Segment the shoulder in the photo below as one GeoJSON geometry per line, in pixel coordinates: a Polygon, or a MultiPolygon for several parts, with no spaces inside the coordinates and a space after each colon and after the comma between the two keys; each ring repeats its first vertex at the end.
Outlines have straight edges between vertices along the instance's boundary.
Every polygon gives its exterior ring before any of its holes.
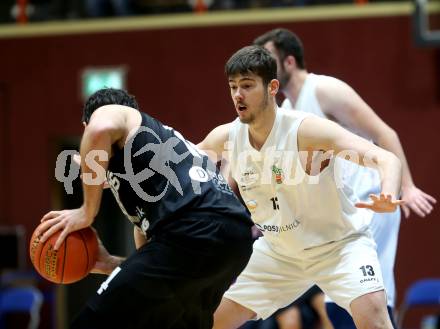
{"type": "Polygon", "coordinates": [[[306,117],[311,116],[312,114],[299,110],[295,110],[281,107],[277,109],[277,115],[280,116],[280,120],[282,124],[287,121],[295,121],[299,119],[301,119],[301,120],[306,117]]]}
{"type": "Polygon", "coordinates": [[[206,152],[213,152],[218,155],[221,155],[225,148],[225,145],[229,138],[230,131],[235,123],[235,121],[229,123],[218,126],[211,131],[203,140],[203,141],[198,144],[198,148],[206,152]]]}
{"type": "Polygon", "coordinates": [[[336,132],[340,131],[340,126],[336,123],[330,120],[313,115],[309,115],[300,122],[297,134],[298,142],[298,146],[299,150],[313,150],[328,149],[328,145],[330,140],[332,140],[336,132]]]}
{"type": "Polygon", "coordinates": [[[140,113],[138,110],[126,106],[118,105],[106,105],[101,107],[100,107],[94,111],[90,118],[89,125],[116,125],[120,127],[121,125],[125,125],[131,120],[135,117],[139,120],[141,118],[140,113]]]}
{"type": "Polygon", "coordinates": [[[357,94],[350,85],[343,81],[337,78],[323,75],[319,75],[316,84],[316,96],[319,103],[324,113],[334,115],[333,111],[339,111],[346,107],[352,100],[357,94]]]}
{"type": "Polygon", "coordinates": [[[286,97],[281,104],[280,108],[289,110],[293,110],[294,109],[292,104],[290,100],[286,97]]]}
{"type": "Polygon", "coordinates": [[[345,82],[337,78],[329,76],[323,75],[317,75],[315,76],[316,82],[316,88],[317,96],[323,96],[328,97],[335,94],[333,93],[336,91],[340,91],[346,89],[351,89],[351,87],[345,82]]]}
{"type": "Polygon", "coordinates": [[[84,130],[88,137],[95,138],[100,138],[103,136],[110,136],[112,143],[117,142],[122,147],[129,133],[135,126],[139,126],[142,119],[139,111],[129,107],[118,105],[105,105],[95,110],[92,115],[88,124],[84,130]]]}
{"type": "Polygon", "coordinates": [[[236,127],[236,121],[220,125],[215,128],[209,133],[207,137],[210,137],[211,139],[223,141],[227,141],[229,138],[230,131],[232,130],[235,125],[236,127]]]}

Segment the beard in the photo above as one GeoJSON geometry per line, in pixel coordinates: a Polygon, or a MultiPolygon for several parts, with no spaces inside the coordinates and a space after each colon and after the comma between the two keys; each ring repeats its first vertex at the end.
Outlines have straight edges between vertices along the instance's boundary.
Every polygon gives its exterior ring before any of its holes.
{"type": "Polygon", "coordinates": [[[291,78],[291,74],[285,71],[284,68],[280,68],[280,71],[278,75],[278,79],[280,84],[280,88],[281,90],[285,88],[289,82],[291,78]]]}
{"type": "Polygon", "coordinates": [[[266,91],[263,96],[263,98],[260,103],[257,107],[255,113],[250,113],[248,117],[239,117],[240,122],[245,124],[249,124],[253,123],[258,115],[266,110],[268,106],[269,100],[268,92],[266,91]]]}

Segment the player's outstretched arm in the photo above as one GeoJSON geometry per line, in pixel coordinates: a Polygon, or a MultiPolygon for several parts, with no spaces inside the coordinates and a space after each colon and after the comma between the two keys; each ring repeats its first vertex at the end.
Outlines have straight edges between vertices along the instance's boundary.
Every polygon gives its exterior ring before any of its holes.
{"type": "Polygon", "coordinates": [[[82,140],[80,149],[81,159],[81,165],[83,176],[83,189],[84,199],[82,207],[76,209],[56,211],[51,211],[42,218],[38,234],[42,236],[40,241],[44,242],[53,234],[58,231],[62,231],[54,246],[56,251],[69,233],[91,225],[99,209],[102,195],[102,187],[106,177],[106,171],[111,153],[112,145],[121,142],[127,134],[125,120],[123,111],[120,111],[118,106],[111,105],[99,108],[92,115],[89,123],[85,129],[82,140]]]}
{"type": "Polygon", "coordinates": [[[381,196],[371,197],[373,203],[360,203],[355,206],[371,209],[378,212],[392,212],[403,202],[395,199],[399,195],[402,167],[400,161],[393,153],[389,152],[350,132],[332,121],[312,116],[304,119],[298,130],[298,146],[300,151],[312,150],[317,151],[323,150],[329,152],[333,152],[334,156],[339,156],[363,166],[367,166],[379,170],[381,176],[382,186],[381,196]]]}
{"type": "Polygon", "coordinates": [[[336,119],[336,121],[351,130],[372,141],[380,147],[393,153],[400,159],[402,166],[402,175],[401,196],[405,203],[402,208],[405,217],[409,217],[411,211],[415,212],[418,216],[423,217],[427,215],[433,210],[433,206],[436,202],[435,198],[416,187],[414,183],[404,151],[397,132],[384,122],[364,100],[347,84],[337,79],[330,78],[326,80],[323,80],[317,88],[317,96],[320,103],[325,114],[336,119]]]}

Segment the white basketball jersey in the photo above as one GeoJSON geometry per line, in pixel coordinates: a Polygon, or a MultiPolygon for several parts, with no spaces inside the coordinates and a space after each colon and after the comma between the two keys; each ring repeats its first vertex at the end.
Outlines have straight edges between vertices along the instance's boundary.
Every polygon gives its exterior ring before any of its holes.
{"type": "Polygon", "coordinates": [[[366,231],[371,217],[367,210],[354,207],[354,203],[358,201],[354,194],[337,186],[340,179],[338,171],[333,162],[318,175],[310,176],[306,174],[299,160],[297,144],[297,131],[303,119],[308,115],[301,112],[277,109],[275,121],[269,136],[260,151],[253,148],[249,141],[248,125],[240,122],[238,118],[233,122],[229,137],[231,172],[239,187],[241,195],[252,215],[254,221],[274,250],[284,255],[300,257],[300,251],[334,241],[338,241],[350,235],[366,231]]]}
{"type": "MultiPolygon", "coordinates": [[[[399,227],[400,223],[400,210],[397,210],[393,213],[375,213],[370,228],[377,245],[377,250],[382,269],[383,278],[388,297],[388,305],[394,306],[395,301],[394,262],[396,253],[399,227]]],[[[338,158],[337,163],[341,166],[343,174],[342,179],[346,190],[352,189],[360,200],[367,201],[370,193],[379,194],[381,189],[379,173],[375,170],[367,167],[359,166],[352,162],[338,158]]],[[[327,118],[323,112],[316,96],[316,87],[319,81],[323,81],[335,80],[335,78],[323,75],[317,75],[310,73],[307,77],[301,90],[296,103],[293,107],[287,98],[283,103],[281,108],[288,109],[295,109],[301,111],[314,114],[323,118],[327,118]]]]}

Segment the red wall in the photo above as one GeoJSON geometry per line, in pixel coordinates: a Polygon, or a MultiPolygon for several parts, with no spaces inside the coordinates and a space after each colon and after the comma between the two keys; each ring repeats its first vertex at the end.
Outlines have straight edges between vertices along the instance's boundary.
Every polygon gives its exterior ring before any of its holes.
{"type": "MultiPolygon", "coordinates": [[[[223,71],[224,63],[234,51],[252,41],[257,35],[280,25],[260,24],[260,25],[153,30],[119,33],[13,39],[0,39],[0,219],[7,224],[23,223],[30,232],[44,213],[50,209],[52,200],[50,188],[55,166],[51,152],[51,144],[60,137],[81,135],[82,129],[81,123],[80,72],[86,66],[128,65],[128,90],[137,96],[143,110],[181,131],[187,138],[197,142],[211,129],[221,123],[234,119],[234,113],[223,71]]],[[[306,61],[310,71],[337,76],[351,84],[388,123],[399,132],[417,185],[440,200],[438,189],[440,181],[437,171],[440,155],[438,144],[440,140],[440,52],[436,49],[422,49],[414,46],[410,31],[409,17],[393,17],[350,20],[290,23],[282,25],[293,30],[303,39],[306,50],[306,61]]],[[[418,219],[414,216],[402,221],[396,273],[400,302],[405,288],[414,280],[428,276],[440,276],[440,265],[438,237],[440,230],[439,212],[437,208],[428,219],[418,219]]]]}

